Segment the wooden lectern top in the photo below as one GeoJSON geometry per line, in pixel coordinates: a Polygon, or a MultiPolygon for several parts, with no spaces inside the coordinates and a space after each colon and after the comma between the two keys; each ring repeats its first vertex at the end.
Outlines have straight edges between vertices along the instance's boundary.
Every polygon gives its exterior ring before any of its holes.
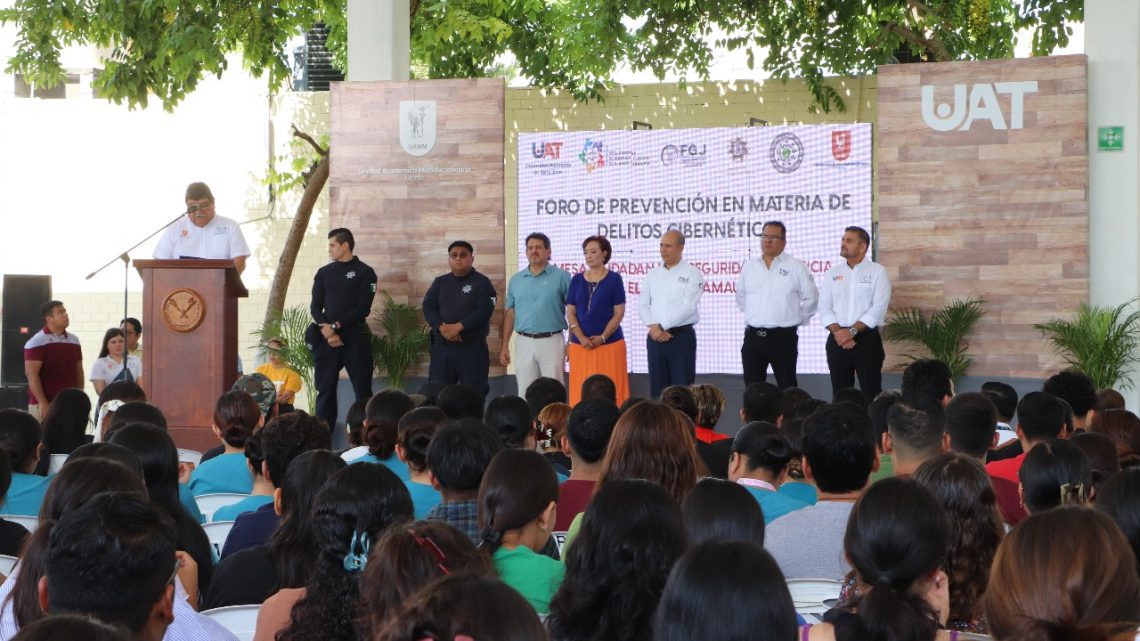
{"type": "Polygon", "coordinates": [[[248,297],[248,291],[242,282],[233,261],[229,259],[136,259],[131,262],[142,277],[144,274],[143,269],[169,268],[178,269],[226,269],[226,289],[232,295],[238,297],[248,297]]]}

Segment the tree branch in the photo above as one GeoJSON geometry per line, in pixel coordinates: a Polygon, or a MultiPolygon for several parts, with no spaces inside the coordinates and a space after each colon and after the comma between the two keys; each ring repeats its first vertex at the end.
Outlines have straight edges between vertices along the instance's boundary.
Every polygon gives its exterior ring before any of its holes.
{"type": "Polygon", "coordinates": [[[952,59],[948,51],[943,44],[935,40],[921,36],[916,32],[892,21],[883,24],[883,29],[899,36],[905,40],[920,47],[934,55],[936,61],[948,61],[952,59]]]}
{"type": "Polygon", "coordinates": [[[293,136],[305,141],[310,144],[319,155],[323,157],[328,155],[328,149],[322,147],[308,134],[297,129],[295,125],[291,125],[293,136]]]}

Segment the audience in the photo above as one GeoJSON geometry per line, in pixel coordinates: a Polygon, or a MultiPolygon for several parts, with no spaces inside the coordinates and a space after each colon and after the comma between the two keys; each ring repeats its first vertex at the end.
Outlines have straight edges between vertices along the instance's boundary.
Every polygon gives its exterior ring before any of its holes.
{"type": "Polygon", "coordinates": [[[868,483],[869,475],[877,465],[877,457],[868,416],[851,404],[840,403],[819,410],[805,422],[803,437],[804,471],[806,478],[817,484],[818,502],[814,505],[794,511],[774,521],[767,527],[765,547],[778,562],[786,578],[823,578],[841,580],[850,569],[843,556],[843,536],[854,501],[860,497],[868,483]]]}
{"type": "Polygon", "coordinates": [[[1136,572],[1136,558],[1120,530],[1108,516],[1079,506],[1066,506],[1032,515],[1012,530],[998,549],[984,601],[984,609],[990,632],[995,641],[1132,641],[1140,624],[1140,580],[1136,572]]]}
{"type": "Polygon", "coordinates": [[[12,471],[12,477],[6,498],[0,509],[0,514],[33,516],[38,513],[50,480],[42,476],[38,476],[33,473],[43,452],[42,439],[42,431],[38,421],[29,413],[14,409],[2,409],[0,413],[0,449],[7,455],[12,471]]]}
{"type": "Polygon", "coordinates": [[[1096,387],[1091,378],[1086,374],[1076,369],[1067,369],[1052,376],[1045,381],[1042,391],[1053,395],[1067,402],[1072,409],[1074,417],[1071,427],[1073,431],[1085,431],[1096,414],[1098,400],[1096,387]]]}
{"type": "MultiPolygon", "coordinates": [[[[29,535],[28,530],[20,524],[0,519],[0,554],[10,556],[19,556],[22,545],[29,535]]],[[[0,448],[0,501],[3,501],[11,484],[12,478],[12,470],[6,453],[0,448]]],[[[57,395],[55,403],[59,399],[57,395]]]]}
{"type": "Polygon", "coordinates": [[[223,442],[224,453],[203,462],[193,471],[188,485],[194,496],[217,493],[231,493],[250,494],[253,485],[245,452],[246,443],[256,430],[262,426],[264,418],[256,401],[249,394],[239,391],[232,391],[222,394],[218,399],[214,409],[211,427],[216,437],[223,442]]]}
{"type": "Polygon", "coordinates": [[[159,507],[133,494],[102,494],[64,514],[52,530],[45,565],[45,580],[39,584],[39,600],[48,614],[67,613],[86,614],[109,624],[123,626],[139,641],[160,641],[174,620],[175,580],[179,563],[175,553],[179,546],[177,528],[159,507]]]}
{"type": "Polygon", "coordinates": [[[46,617],[24,628],[13,637],[13,641],[57,641],[61,639],[82,639],[86,641],[133,641],[123,627],[109,624],[85,615],[73,614],[58,614],[46,617]]]}
{"type": "MultiPolygon", "coordinates": [[[[948,575],[950,600],[947,629],[984,634],[987,630],[981,606],[981,599],[987,588],[990,569],[995,553],[1004,535],[1004,531],[991,484],[982,464],[973,457],[953,452],[938,455],[923,463],[915,473],[914,479],[931,491],[951,519],[950,544],[942,569],[948,575]]],[[[962,396],[956,396],[952,403],[962,396]]]]}
{"type": "Polygon", "coordinates": [[[894,476],[894,462],[891,454],[883,450],[883,446],[888,429],[888,422],[887,417],[891,408],[901,397],[901,392],[894,390],[884,390],[868,405],[868,414],[872,425],[879,462],[879,467],[871,476],[871,483],[894,476]]]}
{"type": "Polygon", "coordinates": [[[1092,472],[1093,488],[1098,494],[1102,486],[1121,471],[1121,465],[1116,446],[1108,436],[1094,432],[1084,432],[1073,435],[1068,441],[1081,449],[1088,458],[1092,472]]]}
{"type": "MultiPolygon", "coordinates": [[[[1009,384],[996,381],[990,381],[983,384],[980,389],[981,393],[991,400],[996,408],[998,417],[997,421],[998,447],[1009,443],[1017,445],[1017,451],[1013,452],[1009,457],[1020,454],[1018,441],[1013,423],[1014,418],[1019,400],[1016,390],[1009,384]]],[[[987,462],[1000,459],[987,457],[987,462]]]]}
{"type": "MultiPolygon", "coordinates": [[[[1021,399],[1017,407],[1017,436],[1023,452],[1028,452],[1035,445],[1046,440],[1056,438],[1068,438],[1070,426],[1065,422],[1068,411],[1064,402],[1055,396],[1044,392],[1031,392],[1021,399]]],[[[987,463],[986,469],[991,478],[1004,522],[1013,525],[1025,517],[1025,511],[1021,505],[1018,488],[1019,479],[1018,472],[1027,454],[1023,453],[1015,457],[987,463]]]]}
{"type": "Polygon", "coordinates": [[[730,453],[731,442],[727,439],[718,439],[711,443],[698,439],[695,427],[699,412],[697,403],[693,392],[690,387],[679,385],[673,385],[663,389],[659,399],[661,403],[678,411],[688,419],[695,439],[695,447],[710,476],[723,479],[727,477],[727,466],[730,453]]]}
{"type": "Polygon", "coordinates": [[[468,419],[448,422],[440,425],[428,448],[427,463],[432,486],[441,493],[442,502],[429,511],[427,519],[442,520],[467,535],[474,545],[478,545],[483,541],[478,521],[478,492],[486,470],[494,456],[505,448],[496,434],[479,421],[468,419]]]}
{"type": "Polygon", "coordinates": [[[612,403],[617,404],[617,392],[615,382],[604,374],[595,374],[586,378],[582,384],[579,402],[593,398],[599,398],[610,401],[612,403]]]}
{"type": "Polygon", "coordinates": [[[567,420],[566,435],[562,441],[563,450],[567,453],[572,463],[570,477],[559,485],[558,512],[554,528],[556,532],[566,532],[575,516],[585,511],[601,471],[600,466],[615,426],[620,417],[618,409],[613,403],[603,399],[590,399],[579,402],[572,410],[567,420]]]}
{"type": "MultiPolygon", "coordinates": [[[[780,430],[770,423],[756,421],[748,423],[738,431],[734,439],[728,471],[728,480],[744,486],[762,508],[765,525],[795,510],[808,507],[809,503],[802,501],[787,493],[779,491],[784,481],[788,466],[794,454],[780,430]]],[[[814,493],[815,488],[807,487],[814,493]]]]}
{"type": "MultiPolygon", "coordinates": [[[[245,461],[246,469],[252,480],[252,488],[248,496],[236,502],[217,509],[211,517],[211,521],[232,521],[242,514],[255,511],[273,502],[275,491],[274,484],[265,476],[265,456],[261,433],[250,436],[245,443],[243,455],[245,461]]],[[[218,457],[212,460],[217,460],[223,457],[218,457]]]]}
{"type": "Polygon", "coordinates": [[[740,419],[744,424],[756,421],[762,421],[771,423],[778,426],[783,418],[780,413],[782,404],[782,398],[780,390],[775,385],[765,382],[754,382],[746,387],[743,393],[740,414],[740,419]]]}
{"type": "Polygon", "coordinates": [[[347,434],[347,441],[350,448],[341,454],[342,458],[347,461],[352,461],[368,454],[368,446],[364,444],[363,435],[366,408],[368,399],[357,399],[348,409],[345,420],[345,427],[347,434]]]}
{"type": "Polygon", "coordinates": [[[1140,573],[1140,469],[1131,469],[1123,471],[1108,481],[1098,493],[1095,508],[1111,517],[1123,533],[1138,560],[1137,568],[1140,573]]]}
{"type": "Polygon", "coordinates": [[[681,513],[675,500],[659,485],[641,480],[619,480],[607,484],[597,495],[586,510],[579,535],[567,551],[565,578],[551,602],[547,623],[554,641],[647,641],[653,637],[652,620],[671,568],[686,548],[686,535],[681,513]]]}
{"type": "MultiPolygon", "coordinates": [[[[293,460],[305,452],[312,450],[330,449],[330,436],[328,428],[324,420],[299,410],[271,419],[258,433],[264,458],[262,466],[263,473],[274,487],[279,489],[293,460]]],[[[253,511],[238,515],[222,549],[222,559],[236,552],[268,541],[278,527],[278,514],[274,504],[266,504],[253,511]]]]}
{"type": "Polygon", "coordinates": [[[1102,434],[1111,439],[1116,448],[1119,463],[1121,467],[1131,467],[1140,465],[1140,418],[1130,411],[1123,409],[1112,409],[1096,413],[1087,429],[1091,432],[1102,434]]]}
{"type": "Polygon", "coordinates": [[[518,592],[499,579],[472,573],[458,573],[440,579],[417,592],[373,637],[373,641],[547,641],[549,637],[545,628],[534,610],[518,592]]]}
{"type": "Polygon", "coordinates": [[[526,401],[520,397],[505,395],[493,399],[488,405],[483,418],[484,424],[497,434],[506,448],[536,449],[537,439],[534,422],[534,418],[526,401]]]}
{"type": "Polygon", "coordinates": [[[348,462],[353,463],[371,463],[385,465],[403,481],[408,481],[408,468],[394,455],[398,434],[398,425],[401,418],[415,407],[413,400],[403,391],[392,389],[385,389],[372,396],[366,405],[364,427],[362,435],[363,442],[368,446],[368,454],[348,462]]]}
{"type": "Polygon", "coordinates": [[[68,388],[60,391],[50,405],[47,414],[42,418],[43,442],[46,449],[43,458],[47,459],[50,454],[69,454],[80,446],[91,442],[92,438],[86,434],[90,419],[92,406],[88,396],[82,389],[68,388]]]}
{"type": "Polygon", "coordinates": [[[480,529],[480,547],[490,554],[497,574],[506,583],[520,592],[539,614],[546,614],[552,597],[563,579],[565,568],[560,562],[539,553],[550,540],[555,520],[558,494],[558,480],[551,465],[538,453],[531,450],[505,449],[494,456],[487,467],[478,491],[478,525],[480,529]]]}
{"type": "Polygon", "coordinates": [[[476,420],[482,420],[484,413],[484,406],[483,397],[478,390],[468,385],[460,384],[452,384],[443,388],[438,394],[435,405],[446,413],[449,418],[453,420],[471,419],[476,420]]]}
{"type": "Polygon", "coordinates": [[[310,450],[299,455],[290,463],[280,487],[274,491],[272,508],[281,521],[268,542],[251,546],[225,556],[216,567],[209,591],[205,595],[204,608],[249,604],[259,604],[279,589],[303,588],[312,575],[315,559],[312,553],[317,546],[314,524],[310,516],[314,499],[330,477],[347,465],[340,457],[327,450],[310,450]]]}
{"type": "Polygon", "coordinates": [[[921,358],[913,361],[903,371],[901,386],[903,399],[923,401],[945,407],[954,395],[954,387],[949,367],[944,361],[928,358],[921,358]]]}
{"type": "Polygon", "coordinates": [[[950,599],[947,575],[941,570],[949,545],[949,519],[935,497],[915,480],[896,478],[882,480],[869,488],[858,501],[851,512],[843,542],[844,553],[855,571],[860,594],[853,602],[828,617],[828,622],[810,626],[802,638],[812,641],[828,641],[850,639],[889,639],[893,641],[947,641],[953,637],[941,627],[946,625],[950,599]]]}
{"type": "Polygon", "coordinates": [[[440,409],[433,407],[421,407],[408,412],[399,420],[397,442],[395,449],[398,459],[406,464],[408,469],[408,478],[405,482],[413,501],[415,518],[426,518],[429,512],[441,502],[442,498],[438,490],[432,486],[427,464],[427,452],[431,441],[439,425],[447,420],[446,414],[440,409]]]}
{"type": "Polygon", "coordinates": [[[693,545],[712,539],[741,540],[763,544],[766,517],[755,497],[741,484],[714,478],[706,478],[699,481],[682,502],[682,513],[689,541],[693,545]]]}
{"type": "Polygon", "coordinates": [[[909,397],[905,396],[893,404],[887,414],[888,432],[883,438],[882,450],[892,455],[895,476],[904,477],[911,476],[920,464],[947,449],[948,439],[944,437],[944,411],[942,406],[932,402],[924,395],[909,397]]]}
{"type": "Polygon", "coordinates": [[[537,419],[538,415],[548,406],[554,403],[561,403],[565,404],[569,401],[566,387],[561,381],[547,377],[541,377],[534,380],[526,389],[521,391],[529,406],[533,417],[537,419]]]}
{"type": "Polygon", "coordinates": [[[696,431],[696,439],[706,443],[710,443],[731,438],[730,436],[717,432],[716,428],[726,404],[726,399],[722,391],[714,385],[708,384],[695,384],[690,387],[697,406],[696,431]]]}
{"type": "Polygon", "coordinates": [[[1050,439],[1039,443],[1030,450],[1018,472],[1023,505],[1027,513],[1035,513],[1062,505],[1090,503],[1094,498],[1091,468],[1087,457],[1081,449],[1065,440],[1050,439]]]}
{"type": "Polygon", "coordinates": [[[367,621],[366,631],[370,630],[373,638],[379,635],[385,625],[399,610],[402,604],[408,601],[422,588],[436,579],[458,573],[492,578],[496,576],[489,556],[477,549],[463,533],[441,521],[417,521],[405,527],[390,527],[370,550],[366,567],[360,581],[360,598],[358,610],[367,621]]]}
{"type": "Polygon", "coordinates": [[[695,545],[683,555],[671,572],[654,619],[653,641],[791,641],[796,639],[796,615],[791,595],[778,566],[771,556],[757,543],[744,541],[711,540],[695,545]]]}
{"type": "Polygon", "coordinates": [[[556,402],[549,404],[540,411],[536,419],[536,429],[539,439],[538,446],[548,460],[554,467],[560,478],[569,477],[572,461],[562,446],[563,440],[566,435],[566,424],[572,409],[568,403],[556,402]]]}
{"type": "Polygon", "coordinates": [[[997,409],[992,401],[985,394],[974,392],[967,392],[955,396],[947,405],[945,411],[945,429],[949,439],[949,449],[966,455],[985,463],[987,453],[998,444],[997,422],[998,418],[997,409]]]}
{"type": "Polygon", "coordinates": [[[359,579],[365,568],[371,542],[380,539],[386,529],[411,520],[413,511],[411,498],[403,482],[384,465],[350,465],[331,476],[314,500],[310,516],[313,521],[316,547],[312,573],[304,588],[284,588],[266,600],[258,615],[254,641],[296,641],[318,639],[329,641],[353,641],[359,638],[356,617],[351,605],[359,601],[359,579]]]}
{"type": "Polygon", "coordinates": [[[1122,394],[1113,389],[1103,389],[1097,391],[1097,411],[1101,412],[1113,409],[1125,409],[1125,400],[1122,394]]]}

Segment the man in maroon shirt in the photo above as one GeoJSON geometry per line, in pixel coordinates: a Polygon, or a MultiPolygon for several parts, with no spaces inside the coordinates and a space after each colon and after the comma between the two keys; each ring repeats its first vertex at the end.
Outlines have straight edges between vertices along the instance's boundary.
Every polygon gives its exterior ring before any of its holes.
{"type": "Polygon", "coordinates": [[[616,405],[608,399],[592,398],[578,402],[567,418],[566,435],[562,440],[562,448],[572,461],[570,477],[560,485],[557,515],[554,532],[565,532],[575,517],[586,509],[600,472],[601,461],[620,413],[616,405]]]}
{"type": "Polygon", "coordinates": [[[1017,457],[988,463],[986,469],[992,480],[998,504],[1005,522],[1013,525],[1026,517],[1018,492],[1019,480],[1018,473],[1028,451],[1039,442],[1054,438],[1067,439],[1071,433],[1071,426],[1066,422],[1071,414],[1063,401],[1054,395],[1043,392],[1033,392],[1024,396],[1017,406],[1017,421],[1016,434],[1022,445],[1023,453],[1017,457]]]}
{"type": "Polygon", "coordinates": [[[43,303],[40,310],[46,326],[27,342],[24,349],[25,372],[29,387],[29,412],[38,417],[45,416],[52,401],[61,390],[74,387],[82,389],[84,385],[84,372],[82,362],[82,353],[78,337],[65,331],[69,325],[69,316],[62,302],[54,300],[43,303]]]}

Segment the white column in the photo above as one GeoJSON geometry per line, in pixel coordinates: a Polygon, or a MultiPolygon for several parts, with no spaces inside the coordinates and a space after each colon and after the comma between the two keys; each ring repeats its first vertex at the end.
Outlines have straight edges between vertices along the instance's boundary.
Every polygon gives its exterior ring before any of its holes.
{"type": "Polygon", "coordinates": [[[409,0],[348,0],[348,81],[384,80],[408,80],[410,71],[410,37],[409,0]]]}
{"type": "MultiPolygon", "coordinates": [[[[1090,297],[1093,304],[1115,306],[1140,294],[1140,144],[1140,39],[1140,4],[1135,0],[1098,0],[1085,3],[1085,48],[1088,58],[1090,227],[1089,231],[1090,275],[1090,297]],[[1124,150],[1112,152],[1097,151],[1097,128],[1103,126],[1124,126],[1124,150]]],[[[1140,406],[1140,389],[1124,393],[1129,407],[1135,411],[1140,406]]],[[[1140,371],[1134,376],[1140,386],[1140,371]]]]}

